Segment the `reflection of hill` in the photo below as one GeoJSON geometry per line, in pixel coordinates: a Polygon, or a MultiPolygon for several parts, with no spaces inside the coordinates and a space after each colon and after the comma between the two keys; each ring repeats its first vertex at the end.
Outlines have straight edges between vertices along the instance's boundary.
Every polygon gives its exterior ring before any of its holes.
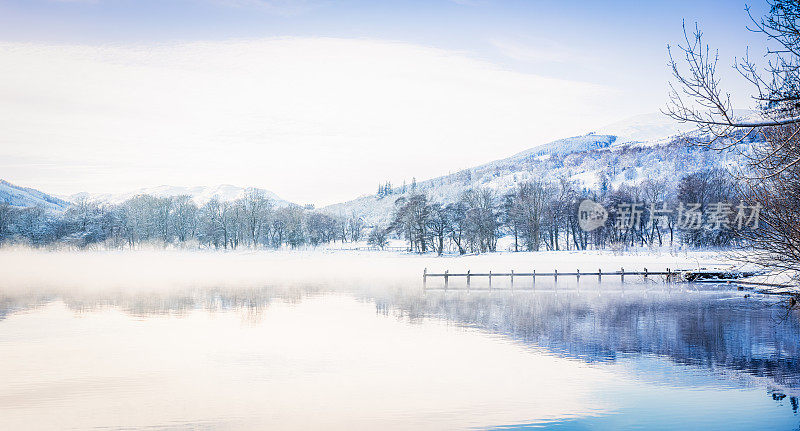
{"type": "Polygon", "coordinates": [[[476,294],[430,293],[424,295],[376,299],[378,310],[394,308],[412,320],[427,317],[443,318],[454,323],[490,331],[567,356],[590,361],[613,361],[623,354],[651,354],[666,357],[675,363],[700,366],[708,369],[742,371],[754,376],[767,377],[777,384],[792,388],[800,388],[800,321],[794,312],[787,317],[785,308],[766,302],[710,292],[697,293],[660,291],[615,293],[572,292],[476,294]]]}

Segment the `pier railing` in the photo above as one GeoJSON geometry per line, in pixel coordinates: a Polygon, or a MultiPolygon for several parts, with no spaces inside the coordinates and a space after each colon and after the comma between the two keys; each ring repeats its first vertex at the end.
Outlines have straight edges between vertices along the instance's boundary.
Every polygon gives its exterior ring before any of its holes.
{"type": "MultiPolygon", "coordinates": [[[[649,271],[646,267],[641,271],[626,271],[623,267],[618,271],[603,272],[601,268],[594,272],[583,272],[579,270],[572,272],[559,272],[556,268],[551,272],[538,272],[534,269],[530,272],[516,272],[512,270],[508,272],[473,272],[469,270],[460,273],[456,272],[452,273],[447,270],[441,273],[429,273],[426,267],[423,272],[423,289],[428,289],[427,284],[428,278],[443,278],[445,286],[431,289],[456,289],[467,290],[472,289],[471,282],[473,278],[484,278],[488,279],[488,289],[493,290],[492,280],[498,278],[509,279],[510,286],[499,289],[513,289],[526,290],[535,289],[536,278],[550,278],[557,283],[559,277],[573,277],[579,282],[582,277],[595,277],[599,282],[605,277],[619,277],[620,281],[624,283],[626,277],[642,276],[645,280],[649,277],[663,276],[665,282],[688,282],[737,284],[741,286],[753,286],[779,288],[788,288],[790,285],[736,280],[737,277],[752,275],[721,270],[673,270],[668,268],[664,271],[649,271]],[[465,278],[466,284],[454,288],[450,287],[450,278],[465,278]],[[519,280],[520,278],[530,280],[531,284],[515,287],[515,279],[519,280]],[[709,278],[700,278],[700,275],[709,278]]],[[[487,289],[486,287],[475,290],[487,289]]]]}
{"type": "Polygon", "coordinates": [[[552,278],[556,283],[559,277],[575,277],[578,281],[582,277],[596,277],[598,281],[605,277],[619,277],[623,283],[626,276],[641,276],[645,278],[653,276],[665,276],[667,281],[673,281],[679,278],[680,273],[669,269],[665,271],[648,271],[646,267],[641,271],[626,271],[623,267],[619,271],[603,272],[601,268],[594,272],[581,272],[579,269],[574,272],[560,272],[554,269],[552,272],[537,272],[535,269],[530,272],[516,272],[512,270],[509,272],[471,272],[471,269],[461,273],[450,273],[448,269],[442,273],[431,273],[425,268],[423,275],[423,288],[427,289],[427,282],[428,278],[444,278],[444,289],[450,288],[449,283],[451,278],[465,278],[467,284],[463,287],[456,287],[463,289],[470,289],[472,278],[487,278],[489,288],[492,289],[492,280],[499,277],[510,279],[510,288],[514,288],[515,278],[529,278],[534,284],[537,278],[552,278]]]}

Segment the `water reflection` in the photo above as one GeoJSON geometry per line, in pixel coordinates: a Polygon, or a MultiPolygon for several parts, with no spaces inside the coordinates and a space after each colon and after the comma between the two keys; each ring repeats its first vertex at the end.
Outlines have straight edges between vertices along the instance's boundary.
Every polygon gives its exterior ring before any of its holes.
{"type": "Polygon", "coordinates": [[[0,321],[17,312],[24,312],[42,307],[55,301],[62,302],[72,311],[78,313],[89,313],[114,308],[133,316],[143,318],[155,316],[182,316],[192,311],[201,310],[208,312],[216,312],[237,311],[251,316],[255,324],[273,301],[278,300],[285,303],[298,303],[306,297],[318,295],[324,292],[320,287],[312,287],[277,289],[272,288],[222,289],[195,289],[173,290],[166,292],[147,292],[113,291],[77,293],[61,291],[42,292],[2,296],[0,291],[0,321]]]}
{"type": "MultiPolygon", "coordinates": [[[[574,290],[526,292],[421,292],[416,289],[374,290],[353,292],[360,300],[373,303],[378,314],[416,322],[433,318],[502,335],[518,342],[588,362],[608,362],[630,354],[650,354],[667,357],[675,363],[715,369],[743,371],[758,377],[768,377],[781,387],[800,388],[800,320],[796,311],[788,312],[778,297],[745,294],[723,287],[701,285],[679,288],[578,291],[574,290]]],[[[79,295],[60,293],[0,297],[0,321],[15,313],[38,308],[57,300],[76,313],[87,313],[114,308],[136,317],[168,315],[181,316],[193,311],[219,312],[236,311],[247,322],[257,325],[273,301],[292,304],[331,292],[315,286],[298,288],[204,289],[176,291],[164,294],[132,294],[120,291],[79,295]]]]}
{"type": "Polygon", "coordinates": [[[705,285],[698,288],[612,291],[552,291],[531,293],[429,292],[425,295],[399,295],[374,298],[378,312],[394,310],[411,320],[433,317],[503,335],[523,343],[589,362],[614,361],[622,355],[649,354],[667,357],[676,363],[713,369],[743,371],[757,377],[767,377],[776,385],[793,389],[800,388],[800,320],[796,311],[788,313],[780,298],[761,295],[750,296],[727,289],[705,285]]]}
{"type": "MultiPolygon", "coordinates": [[[[704,285],[679,288],[572,289],[525,292],[422,292],[418,289],[368,289],[337,292],[315,286],[280,289],[192,289],[161,292],[112,291],[94,292],[47,291],[0,297],[0,375],[7,383],[0,393],[0,420],[5,414],[13,424],[29,425],[32,417],[56,409],[99,409],[106,413],[94,419],[66,412],[75,427],[152,427],[261,428],[265,426],[300,428],[310,426],[383,428],[392,419],[396,428],[544,427],[557,429],[626,428],[625,422],[650,429],[668,429],[680,424],[691,427],[745,429],[797,426],[800,373],[800,320],[795,312],[788,313],[775,297],[751,296],[727,288],[704,285]],[[134,413],[121,420],[109,395],[127,402],[153,403],[154,415],[142,421],[134,413]],[[161,404],[166,396],[186,400],[180,414],[161,404]],[[298,420],[307,408],[319,412],[319,418],[298,420]]],[[[43,421],[41,429],[57,422],[43,421]]]]}

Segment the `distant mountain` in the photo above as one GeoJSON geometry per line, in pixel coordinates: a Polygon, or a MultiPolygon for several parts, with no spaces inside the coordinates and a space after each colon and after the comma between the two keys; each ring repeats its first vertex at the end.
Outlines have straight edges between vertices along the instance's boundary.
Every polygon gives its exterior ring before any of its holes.
{"type": "MultiPolygon", "coordinates": [[[[616,135],[621,142],[646,142],[655,143],[669,141],[680,135],[696,130],[696,125],[688,122],[680,123],[660,112],[642,114],[630,117],[621,121],[610,124],[596,130],[596,134],[616,135]]],[[[755,121],[759,119],[758,111],[737,109],[732,113],[736,118],[755,121]]]]}
{"type": "MultiPolygon", "coordinates": [[[[193,201],[199,205],[203,205],[216,196],[217,200],[226,201],[233,201],[243,196],[247,188],[225,184],[213,186],[202,186],[186,187],[165,185],[148,188],[143,188],[132,191],[117,193],[97,193],[93,194],[84,192],[75,194],[69,196],[70,201],[74,201],[82,198],[92,201],[119,204],[135,196],[146,194],[158,197],[171,197],[183,195],[191,196],[193,201]]],[[[258,189],[264,192],[267,197],[273,200],[274,204],[279,207],[287,206],[291,203],[278,197],[275,193],[264,189],[258,189]]]]}
{"type": "Polygon", "coordinates": [[[71,204],[64,200],[32,188],[21,187],[0,179],[0,203],[6,203],[15,207],[40,207],[48,211],[57,212],[61,212],[67,209],[71,204]]]}
{"type": "MultiPolygon", "coordinates": [[[[538,145],[512,156],[447,175],[417,183],[417,190],[424,192],[432,199],[445,203],[453,202],[467,189],[479,187],[491,188],[503,194],[519,183],[532,180],[557,181],[564,179],[572,182],[580,189],[598,190],[603,185],[617,187],[623,184],[638,184],[646,179],[663,180],[669,185],[675,185],[683,175],[714,167],[727,167],[738,163],[733,157],[686,144],[681,136],[694,130],[692,126],[675,122],[662,114],[649,114],[639,116],[601,128],[604,134],[591,133],[538,145]]],[[[395,200],[402,195],[402,190],[395,188],[392,195],[381,198],[374,195],[363,196],[354,200],[325,207],[321,211],[339,215],[354,214],[363,218],[370,224],[386,224],[392,213],[395,200]]]]}
{"type": "Polygon", "coordinates": [[[531,157],[560,155],[561,156],[577,152],[603,149],[610,147],[618,141],[618,136],[610,135],[599,135],[591,133],[586,135],[562,139],[534,147],[533,148],[519,153],[505,160],[523,160],[531,157]]]}
{"type": "Polygon", "coordinates": [[[636,142],[652,142],[670,138],[696,129],[696,125],[689,123],[680,123],[675,121],[661,113],[651,113],[634,116],[621,121],[610,124],[597,130],[597,134],[605,134],[617,136],[621,141],[636,142]]]}

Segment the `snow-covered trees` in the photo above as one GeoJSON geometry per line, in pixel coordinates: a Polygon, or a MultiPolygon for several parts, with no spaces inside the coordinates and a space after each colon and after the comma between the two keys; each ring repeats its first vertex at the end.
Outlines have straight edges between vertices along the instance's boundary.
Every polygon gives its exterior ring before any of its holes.
{"type": "Polygon", "coordinates": [[[353,212],[347,220],[346,225],[345,235],[342,237],[342,241],[358,242],[362,239],[362,235],[365,227],[364,219],[354,213],[353,212]]]}
{"type": "Polygon", "coordinates": [[[170,225],[177,241],[183,243],[195,237],[197,233],[197,227],[198,208],[189,195],[182,195],[173,198],[173,210],[170,219],[170,225]]]}
{"type": "Polygon", "coordinates": [[[286,231],[286,241],[288,245],[294,248],[304,245],[307,239],[304,223],[304,213],[301,207],[295,205],[292,205],[282,208],[278,212],[277,217],[283,218],[286,231]]]}
{"type": "Polygon", "coordinates": [[[395,209],[389,229],[408,242],[410,251],[425,253],[431,248],[441,255],[445,249],[445,241],[448,237],[458,248],[462,254],[469,250],[473,252],[482,252],[495,251],[500,225],[496,194],[488,189],[466,191],[457,204],[445,206],[440,203],[430,202],[426,194],[413,194],[407,197],[401,197],[395,201],[395,209]]]}
{"type": "Polygon", "coordinates": [[[446,240],[449,232],[450,225],[449,214],[445,207],[440,203],[432,203],[428,212],[428,229],[431,240],[431,244],[439,257],[443,254],[446,240]]]}
{"type": "Polygon", "coordinates": [[[391,224],[390,229],[396,232],[408,241],[410,250],[421,253],[425,253],[428,249],[429,244],[428,237],[428,228],[430,205],[429,207],[427,196],[423,194],[414,194],[410,196],[398,198],[395,202],[395,209],[391,224]]]}
{"type": "Polygon", "coordinates": [[[311,245],[316,246],[320,244],[333,242],[336,238],[338,234],[338,224],[342,222],[327,214],[316,212],[314,212],[307,215],[306,220],[306,230],[308,234],[308,239],[311,245]]]}
{"type": "Polygon", "coordinates": [[[249,245],[256,246],[261,238],[265,236],[265,231],[269,229],[269,222],[268,217],[271,213],[273,204],[265,195],[261,189],[249,188],[242,199],[243,215],[243,219],[249,242],[249,245]]]}
{"type": "Polygon", "coordinates": [[[449,224],[449,236],[452,243],[456,248],[459,254],[465,254],[467,251],[467,239],[469,236],[466,213],[467,213],[467,205],[461,200],[460,200],[452,204],[447,205],[445,209],[449,224]]]}
{"type": "Polygon", "coordinates": [[[11,238],[11,228],[13,221],[13,209],[9,204],[5,203],[0,203],[0,243],[1,243],[11,238]]]}
{"type": "Polygon", "coordinates": [[[212,245],[216,248],[227,247],[227,238],[225,233],[224,212],[222,205],[218,199],[212,198],[201,208],[200,219],[200,229],[198,238],[201,244],[209,246],[212,245]]]}
{"type": "Polygon", "coordinates": [[[387,233],[385,229],[384,229],[377,226],[373,227],[368,236],[368,244],[379,248],[383,249],[388,243],[387,233]]]}
{"type": "Polygon", "coordinates": [[[354,215],[349,218],[334,216],[310,210],[296,205],[275,209],[273,202],[258,190],[249,188],[241,198],[233,201],[223,201],[213,197],[199,209],[190,196],[162,197],[138,195],[118,205],[104,205],[79,199],[62,214],[51,213],[37,207],[19,208],[0,203],[0,243],[19,242],[37,246],[56,242],[80,248],[98,245],[113,248],[135,248],[143,244],[162,246],[196,246],[220,249],[235,249],[243,246],[252,248],[288,246],[294,248],[309,244],[314,246],[339,240],[360,241],[364,227],[364,220],[354,215]]]}
{"type": "Polygon", "coordinates": [[[661,180],[646,179],[637,185],[621,184],[614,188],[610,183],[604,191],[578,189],[575,184],[563,179],[555,183],[539,181],[525,181],[517,184],[514,190],[500,197],[489,188],[467,190],[453,203],[436,202],[423,193],[397,198],[388,231],[409,244],[409,251],[421,253],[432,251],[442,255],[446,252],[479,253],[496,251],[499,238],[509,236],[510,250],[520,251],[597,249],[611,247],[687,246],[696,248],[729,246],[735,237],[732,227],[733,214],[716,209],[729,209],[739,204],[732,192],[738,186],[721,171],[712,169],[687,175],[679,180],[680,187],[676,188],[661,180]],[[594,201],[608,212],[608,219],[598,228],[588,232],[580,227],[578,209],[581,202],[586,199],[594,201]],[[679,198],[697,206],[700,226],[691,226],[680,222],[686,216],[679,198]]]}
{"type": "Polygon", "coordinates": [[[27,242],[34,245],[43,245],[49,242],[52,237],[51,232],[53,225],[53,220],[42,208],[36,207],[22,208],[17,212],[14,224],[14,231],[17,236],[24,239],[27,242]]]}
{"type": "Polygon", "coordinates": [[[462,196],[461,199],[467,209],[466,214],[467,228],[468,235],[467,239],[471,249],[480,252],[486,252],[495,251],[500,227],[496,193],[490,189],[474,189],[466,191],[462,196]]]}
{"type": "MultiPolygon", "coordinates": [[[[380,247],[385,246],[390,236],[407,241],[409,251],[420,253],[481,253],[497,251],[500,237],[509,236],[514,240],[508,250],[583,250],[589,248],[678,245],[694,247],[727,246],[734,236],[726,226],[732,224],[731,208],[738,204],[730,193],[738,187],[721,171],[709,170],[683,176],[677,189],[660,180],[646,180],[637,185],[620,184],[599,192],[580,189],[565,179],[556,182],[526,181],[518,183],[512,192],[500,196],[491,188],[469,189],[452,202],[433,200],[434,189],[425,189],[430,194],[408,193],[395,201],[390,223],[371,227],[368,243],[380,247]],[[578,208],[584,199],[591,199],[610,213],[604,224],[589,233],[579,227],[578,208]],[[692,228],[678,214],[684,204],[708,213],[701,230],[692,228]]],[[[365,220],[354,211],[348,216],[334,215],[294,205],[274,208],[272,201],[257,191],[252,190],[236,201],[222,201],[214,197],[198,208],[189,196],[162,198],[145,195],[136,196],[118,205],[106,205],[80,200],[62,214],[51,213],[39,208],[19,208],[0,204],[0,242],[20,242],[38,246],[57,242],[82,249],[97,245],[113,248],[134,248],[145,245],[223,249],[315,246],[335,242],[361,242],[366,226],[365,220]]]]}
{"type": "MultiPolygon", "coordinates": [[[[517,188],[508,198],[508,203],[506,211],[508,211],[507,222],[515,234],[515,241],[518,237],[523,241],[525,248],[529,251],[538,251],[542,241],[542,225],[545,221],[542,217],[552,195],[551,187],[539,181],[530,182],[520,183],[517,188]]],[[[515,249],[519,246],[515,243],[515,249]]]]}
{"type": "MultiPolygon", "coordinates": [[[[685,205],[694,204],[699,204],[698,210],[710,215],[715,205],[722,203],[732,203],[736,198],[736,184],[725,171],[716,169],[696,173],[685,176],[678,185],[677,200],[685,205]]],[[[730,243],[736,231],[718,226],[709,225],[702,229],[685,229],[683,234],[686,242],[695,246],[722,246],[730,243]]]]}

